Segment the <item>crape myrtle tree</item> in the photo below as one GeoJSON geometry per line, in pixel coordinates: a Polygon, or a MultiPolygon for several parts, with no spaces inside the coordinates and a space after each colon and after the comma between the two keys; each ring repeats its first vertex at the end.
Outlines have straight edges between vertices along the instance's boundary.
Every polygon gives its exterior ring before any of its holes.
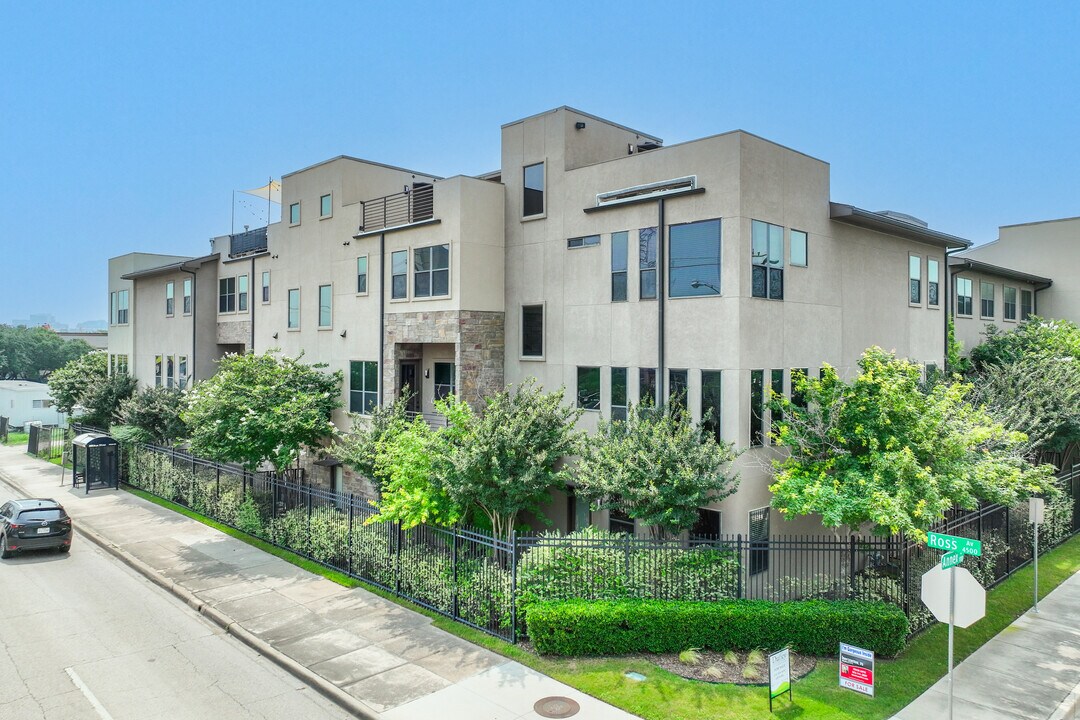
{"type": "Polygon", "coordinates": [[[860,358],[858,376],[846,383],[827,365],[820,380],[797,375],[795,393],[806,401],[796,404],[782,396],[772,395],[771,408],[781,414],[774,437],[778,445],[791,451],[786,459],[774,461],[773,506],[786,516],[818,513],[826,527],[846,526],[852,531],[870,522],[879,534],[903,532],[918,539],[953,506],[974,509],[983,500],[1010,505],[1032,494],[1052,492],[1052,467],[1031,465],[1025,457],[1026,435],[1005,427],[968,401],[971,385],[958,382],[920,386],[921,367],[874,346],[860,358]]]}
{"type": "Polygon", "coordinates": [[[229,354],[220,359],[217,373],[190,389],[188,407],[181,416],[190,429],[191,450],[194,454],[221,462],[236,462],[253,471],[266,461],[280,471],[296,463],[302,447],[315,445],[336,431],[330,419],[332,411],[340,406],[341,372],[324,373],[325,364],[307,365],[298,358],[278,356],[278,349],[273,349],[261,354],[229,354]]]}
{"type": "Polygon", "coordinates": [[[655,535],[669,537],[692,528],[697,521],[699,507],[721,500],[734,492],[739,484],[731,464],[738,455],[731,444],[718,443],[712,431],[692,421],[691,415],[682,403],[672,402],[661,408],[640,404],[629,407],[626,420],[601,421],[597,433],[590,437],[575,468],[577,494],[589,499],[593,509],[614,509],[623,511],[630,517],[652,527],[655,535]]]}
{"type": "Polygon", "coordinates": [[[972,395],[974,401],[984,405],[989,414],[1007,427],[1024,432],[1027,436],[1026,452],[1033,461],[1046,461],[1080,440],[1080,327],[1068,321],[1048,321],[1033,316],[1011,332],[1003,332],[991,325],[987,325],[987,340],[971,350],[972,369],[968,375],[974,389],[972,395]]]}
{"type": "Polygon", "coordinates": [[[127,441],[162,444],[167,444],[187,438],[188,428],[181,415],[186,408],[188,396],[184,391],[173,388],[147,388],[136,393],[121,404],[119,414],[122,424],[113,426],[110,431],[114,437],[127,441]]]}
{"type": "Polygon", "coordinates": [[[99,428],[106,428],[118,421],[121,404],[135,393],[136,381],[125,373],[117,373],[110,376],[108,372],[107,353],[103,351],[95,351],[78,357],[50,374],[48,380],[49,392],[60,412],[70,414],[77,406],[85,411],[78,418],[81,423],[99,428]]]}
{"type": "Polygon", "coordinates": [[[378,457],[380,449],[411,426],[406,410],[412,394],[405,392],[391,403],[374,406],[368,416],[352,415],[353,423],[351,429],[336,438],[331,453],[344,463],[370,480],[377,494],[381,495],[390,478],[385,474],[391,467],[384,461],[380,464],[378,457]]]}

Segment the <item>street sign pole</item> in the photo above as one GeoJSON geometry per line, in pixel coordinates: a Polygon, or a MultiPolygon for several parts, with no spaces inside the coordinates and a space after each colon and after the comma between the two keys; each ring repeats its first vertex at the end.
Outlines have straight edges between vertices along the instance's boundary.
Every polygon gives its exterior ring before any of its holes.
{"type": "Polygon", "coordinates": [[[1038,608],[1039,589],[1038,580],[1038,548],[1039,524],[1033,525],[1034,547],[1034,599],[1033,603],[1034,607],[1034,611],[1037,615],[1039,611],[1038,608]]]}
{"type": "Polygon", "coordinates": [[[949,720],[953,720],[953,700],[954,696],[953,677],[954,638],[955,601],[956,579],[956,567],[949,568],[950,580],[949,604],[948,643],[948,671],[949,681],[948,716],[949,720]]]}
{"type": "Polygon", "coordinates": [[[1034,588],[1033,592],[1034,596],[1033,604],[1035,613],[1039,613],[1038,606],[1039,593],[1038,576],[1038,549],[1039,529],[1044,520],[1044,499],[1033,497],[1029,499],[1029,519],[1033,526],[1034,550],[1033,560],[1034,574],[1034,588]]]}

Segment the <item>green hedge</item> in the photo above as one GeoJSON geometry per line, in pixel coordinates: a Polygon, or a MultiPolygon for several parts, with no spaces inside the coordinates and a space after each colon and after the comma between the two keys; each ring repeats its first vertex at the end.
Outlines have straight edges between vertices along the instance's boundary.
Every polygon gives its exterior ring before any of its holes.
{"type": "Polygon", "coordinates": [[[909,628],[907,618],[899,607],[877,602],[809,600],[781,603],[753,600],[702,602],[640,600],[600,601],[567,600],[535,603],[527,608],[528,637],[540,653],[569,656],[630,654],[639,652],[674,653],[693,647],[718,651],[762,649],[773,650],[788,646],[797,651],[817,655],[835,655],[840,641],[873,650],[883,656],[894,656],[903,649],[909,628]]]}

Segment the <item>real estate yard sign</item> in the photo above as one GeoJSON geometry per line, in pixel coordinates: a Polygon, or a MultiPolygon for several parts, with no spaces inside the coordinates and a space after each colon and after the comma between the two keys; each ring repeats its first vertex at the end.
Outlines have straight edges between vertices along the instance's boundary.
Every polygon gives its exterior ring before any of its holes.
{"type": "Polygon", "coordinates": [[[843,643],[839,644],[839,686],[874,697],[874,665],[875,657],[874,652],[843,643]]]}
{"type": "Polygon", "coordinates": [[[769,701],[770,713],[772,709],[773,699],[787,693],[791,700],[790,655],[789,650],[785,648],[769,655],[769,701]]]}

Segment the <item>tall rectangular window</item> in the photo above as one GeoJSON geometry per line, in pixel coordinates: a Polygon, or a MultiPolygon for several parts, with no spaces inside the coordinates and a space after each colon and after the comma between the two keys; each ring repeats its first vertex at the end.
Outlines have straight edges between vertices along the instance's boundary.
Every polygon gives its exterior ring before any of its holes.
{"type": "Polygon", "coordinates": [[[1031,315],[1033,311],[1033,292],[1025,289],[1020,292],[1021,297],[1020,318],[1021,322],[1027,320],[1031,315]]]}
{"type": "Polygon", "coordinates": [[[373,409],[378,406],[378,363],[374,361],[350,361],[349,409],[351,413],[370,414],[373,409]]]}
{"type": "Polygon", "coordinates": [[[611,387],[610,414],[610,420],[626,420],[627,416],[627,368],[623,367],[611,367],[610,372],[611,387]]]}
{"type": "Polygon", "coordinates": [[[162,387],[163,360],[163,355],[155,355],[155,387],[162,387]]]}
{"type": "Polygon", "coordinates": [[[544,356],[544,305],[527,305],[522,307],[522,345],[521,355],[525,357],[536,358],[544,356]]]}
{"type": "Polygon", "coordinates": [[[295,288],[288,291],[288,303],[287,326],[290,329],[296,329],[300,327],[300,288],[295,288]]]}
{"type": "Polygon", "coordinates": [[[927,258],[927,302],[929,306],[935,307],[939,306],[939,265],[938,260],[931,258],[927,258]]]}
{"type": "Polygon", "coordinates": [[[320,217],[330,217],[332,214],[332,195],[327,194],[320,197],[320,217]]]}
{"type": "Polygon", "coordinates": [[[980,285],[980,317],[989,319],[994,317],[995,307],[995,284],[981,280],[980,285]]]}
{"type": "Polygon", "coordinates": [[[543,162],[524,167],[523,217],[526,217],[543,214],[545,210],[544,198],[545,190],[545,167],[543,162]]]}
{"type": "Polygon", "coordinates": [[[270,302],[270,271],[263,271],[261,277],[261,300],[264,304],[270,302]]]}
{"type": "Polygon", "coordinates": [[[449,243],[430,247],[414,249],[414,298],[444,296],[449,294],[449,243]]]}
{"type": "Polygon", "coordinates": [[[321,328],[328,328],[332,326],[332,285],[320,285],[318,294],[319,300],[319,315],[318,326],[321,328]]]}
{"type": "Polygon", "coordinates": [[[116,374],[116,369],[115,371],[117,355],[109,354],[108,359],[109,357],[109,376],[116,374]]]}
{"type": "Polygon", "coordinates": [[[752,297],[783,300],[784,296],[783,283],[784,257],[784,227],[757,220],[753,220],[751,230],[752,288],[752,297]]]}
{"type": "Polygon", "coordinates": [[[790,229],[790,258],[792,266],[806,267],[808,264],[808,236],[806,232],[798,230],[790,229]]]}
{"type": "Polygon", "coordinates": [[[639,389],[638,400],[639,404],[645,404],[656,405],[656,368],[639,368],[639,389]]]}
{"type": "Polygon", "coordinates": [[[973,310],[972,285],[972,280],[969,278],[956,277],[956,314],[970,316],[973,310]]]}
{"type": "Polygon", "coordinates": [[[434,362],[434,400],[440,400],[450,395],[456,394],[456,368],[454,363],[442,362],[434,362]]]}
{"type": "Polygon", "coordinates": [[[229,278],[223,278],[219,279],[219,313],[234,312],[236,308],[236,278],[231,277],[229,278]]]}
{"type": "Polygon", "coordinates": [[[357,273],[356,292],[359,294],[367,293],[368,269],[368,260],[367,256],[357,258],[357,273]]]}
{"type": "Polygon", "coordinates": [[[589,410],[600,410],[600,367],[577,367],[577,407],[589,410]]]}
{"type": "Polygon", "coordinates": [[[613,302],[627,301],[628,238],[628,231],[614,232],[611,236],[611,298],[613,302]]]}
{"type": "Polygon", "coordinates": [[[687,403],[688,371],[684,369],[669,369],[668,394],[669,402],[676,404],[685,408],[687,403]]]}
{"type": "Polygon", "coordinates": [[[182,390],[187,386],[188,378],[188,357],[182,354],[178,359],[178,387],[182,390]]]}
{"type": "Polygon", "coordinates": [[[241,312],[246,312],[248,308],[249,291],[248,282],[248,276],[246,274],[238,276],[238,310],[241,312]]]}
{"type": "Polygon", "coordinates": [[[166,386],[173,389],[175,380],[175,357],[171,355],[166,357],[166,386]]]}
{"type": "Polygon", "coordinates": [[[791,402],[794,406],[805,409],[807,405],[805,397],[805,388],[802,386],[809,377],[809,368],[793,368],[790,375],[791,397],[791,402]]]}
{"type": "Polygon", "coordinates": [[[403,299],[407,297],[408,289],[408,250],[394,251],[391,258],[392,282],[392,299],[403,299]]]}
{"type": "Polygon", "coordinates": [[[656,275],[657,257],[657,227],[639,229],[639,270],[640,276],[639,295],[641,299],[657,299],[657,279],[656,275]]]}
{"type": "Polygon", "coordinates": [[[192,278],[188,278],[183,281],[183,292],[182,307],[184,315],[190,315],[192,312],[192,278]]]}
{"type": "MultiPolygon", "coordinates": [[[[784,396],[784,369],[773,369],[771,372],[771,390],[770,401],[773,396],[784,396]]],[[[778,410],[771,413],[771,425],[770,432],[778,432],[778,424],[783,418],[782,413],[778,410]]]]}
{"type": "Polygon", "coordinates": [[[129,308],[129,291],[127,290],[118,291],[117,297],[118,301],[117,323],[123,325],[128,324],[129,308]]]}
{"type": "Polygon", "coordinates": [[[763,422],[764,412],[764,370],[751,370],[749,429],[749,446],[754,447],[764,445],[764,426],[763,422]]]}
{"type": "Polygon", "coordinates": [[[1003,286],[1003,320],[1016,320],[1016,309],[1017,295],[1015,287],[1003,286]]]}
{"type": "Polygon", "coordinates": [[[301,222],[300,207],[300,203],[296,202],[291,204],[289,208],[289,219],[290,225],[297,225],[301,222]]]}
{"type": "Polygon", "coordinates": [[[124,374],[128,373],[128,354],[121,354],[117,355],[116,368],[117,373],[124,374]]]}
{"type": "Polygon", "coordinates": [[[165,314],[168,316],[173,316],[175,311],[174,282],[170,281],[166,283],[165,290],[165,314]]]}
{"type": "Polygon", "coordinates": [[[722,371],[715,371],[701,370],[701,421],[704,428],[714,436],[717,442],[722,442],[721,429],[722,371]]]}
{"type": "Polygon", "coordinates": [[[922,300],[921,283],[921,269],[922,267],[921,256],[915,255],[909,255],[909,303],[914,304],[921,304],[922,300]]]}
{"type": "Polygon", "coordinates": [[[118,311],[117,292],[110,292],[110,324],[114,325],[118,324],[118,311]]]}
{"type": "Polygon", "coordinates": [[[748,567],[749,574],[753,575],[767,570],[769,566],[769,539],[770,535],[769,518],[769,506],[754,510],[749,512],[749,558],[748,567]]]}
{"type": "Polygon", "coordinates": [[[721,220],[715,219],[698,222],[674,225],[669,227],[669,297],[686,297],[721,294],[721,220]]]}

